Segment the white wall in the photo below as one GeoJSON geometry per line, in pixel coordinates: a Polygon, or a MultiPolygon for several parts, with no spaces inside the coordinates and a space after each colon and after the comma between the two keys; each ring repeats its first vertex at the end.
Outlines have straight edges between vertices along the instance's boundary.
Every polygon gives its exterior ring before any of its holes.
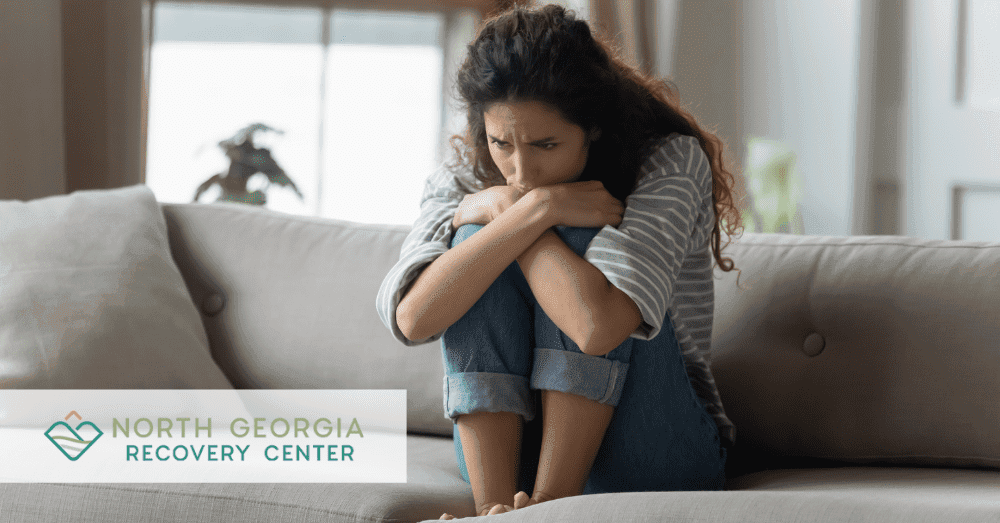
{"type": "MultiPolygon", "coordinates": [[[[906,110],[906,174],[903,190],[904,235],[938,239],[950,239],[951,211],[951,185],[958,182],[1000,184],[1000,113],[970,106],[968,92],[961,101],[956,98],[959,0],[907,0],[910,13],[908,21],[908,63],[906,110]]],[[[991,239],[1000,242],[1000,233],[991,239]]]]}
{"type": "Polygon", "coordinates": [[[715,129],[730,149],[730,157],[742,170],[748,136],[779,140],[788,143],[798,156],[798,170],[803,179],[804,195],[801,207],[805,234],[851,235],[859,77],[858,68],[860,0],[826,0],[822,2],[794,2],[786,0],[657,0],[658,40],[657,73],[670,77],[679,88],[682,102],[704,126],[715,129]]]}
{"type": "Polygon", "coordinates": [[[30,199],[62,193],[66,187],[63,128],[62,66],[60,0],[32,0],[28,1],[0,1],[0,63],[3,71],[0,75],[0,199],[30,199]]]}
{"type": "Polygon", "coordinates": [[[854,152],[857,115],[859,16],[859,0],[831,0],[820,2],[792,2],[781,0],[748,0],[742,3],[742,84],[740,105],[744,122],[743,136],[757,136],[787,142],[798,156],[798,171],[802,177],[804,194],[801,209],[805,234],[850,235],[854,182],[854,152]]]}
{"type": "Polygon", "coordinates": [[[724,141],[730,162],[742,164],[744,154],[743,119],[739,103],[742,76],[740,31],[741,10],[736,0],[722,0],[707,2],[692,0],[665,0],[658,3],[656,17],[659,23],[657,34],[659,48],[656,54],[657,69],[660,75],[668,76],[678,88],[681,105],[693,114],[703,128],[714,129],[716,135],[724,141]]]}
{"type": "Polygon", "coordinates": [[[862,3],[860,11],[858,64],[859,68],[858,107],[855,146],[855,177],[852,234],[881,234],[896,235],[901,233],[900,188],[904,179],[905,151],[906,146],[904,120],[905,77],[908,61],[906,40],[907,22],[907,0],[877,0],[862,3]]]}
{"type": "MultiPolygon", "coordinates": [[[[953,187],[959,184],[1000,187],[1000,101],[991,109],[975,103],[976,92],[1000,93],[1000,75],[968,69],[992,52],[986,64],[1000,63],[1000,43],[983,52],[974,35],[996,30],[995,18],[971,20],[978,9],[996,8],[997,0],[831,0],[810,3],[787,0],[657,0],[658,39],[657,71],[672,78],[681,90],[681,98],[705,126],[718,125],[718,134],[726,140],[738,165],[744,164],[746,138],[756,136],[788,142],[799,157],[798,169],[804,181],[802,212],[806,235],[896,234],[933,239],[951,238],[953,187]],[[964,1],[968,12],[963,74],[959,14],[964,1]]],[[[970,194],[962,229],[966,239],[1000,241],[994,222],[1000,214],[1000,192],[970,194]]]]}

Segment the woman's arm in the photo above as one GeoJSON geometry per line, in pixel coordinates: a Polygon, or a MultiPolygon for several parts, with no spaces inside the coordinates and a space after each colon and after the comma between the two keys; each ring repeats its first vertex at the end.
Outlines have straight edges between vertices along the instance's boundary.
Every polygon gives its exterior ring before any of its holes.
{"type": "MultiPolygon", "coordinates": [[[[601,356],[620,345],[638,326],[642,319],[637,306],[630,297],[609,283],[601,271],[575,253],[552,230],[548,229],[516,259],[539,303],[550,319],[586,353],[601,356]]],[[[554,190],[547,188],[535,189],[536,196],[549,203],[544,206],[549,225],[598,226],[620,223],[623,206],[607,192],[598,181],[580,184],[569,184],[554,190]]],[[[455,229],[466,223],[487,224],[512,204],[512,195],[507,188],[499,187],[466,196],[455,216],[453,223],[455,229]]]]}
{"type": "Polygon", "coordinates": [[[401,300],[396,310],[397,323],[404,336],[411,340],[424,339],[442,331],[459,319],[474,305],[501,273],[551,225],[547,220],[547,214],[539,195],[529,193],[509,207],[475,234],[438,257],[423,270],[401,300]]]}
{"type": "Polygon", "coordinates": [[[555,325],[577,344],[581,351],[589,355],[602,356],[620,345],[641,323],[642,317],[638,307],[630,297],[610,283],[601,271],[578,255],[552,230],[548,230],[516,259],[536,300],[555,325]]]}
{"type": "Polygon", "coordinates": [[[452,222],[452,229],[456,231],[464,224],[479,224],[483,225],[488,224],[490,220],[484,210],[474,210],[465,205],[471,195],[467,195],[462,204],[457,210],[452,222]]]}

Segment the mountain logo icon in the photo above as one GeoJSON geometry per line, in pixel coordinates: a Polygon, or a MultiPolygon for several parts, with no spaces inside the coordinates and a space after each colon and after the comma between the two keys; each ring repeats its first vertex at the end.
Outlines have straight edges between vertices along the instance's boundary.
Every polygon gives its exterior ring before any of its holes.
{"type": "Polygon", "coordinates": [[[57,421],[48,428],[44,435],[68,458],[73,461],[77,460],[103,435],[102,431],[90,421],[82,421],[82,417],[74,410],[67,414],[63,421],[57,421]],[[75,429],[65,422],[74,416],[81,421],[75,429]]]}

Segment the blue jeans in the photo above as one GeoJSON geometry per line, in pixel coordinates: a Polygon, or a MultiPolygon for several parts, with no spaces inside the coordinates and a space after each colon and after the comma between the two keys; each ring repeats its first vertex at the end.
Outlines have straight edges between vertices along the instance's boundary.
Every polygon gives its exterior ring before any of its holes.
{"type": "MultiPolygon", "coordinates": [[[[456,416],[480,411],[517,413],[524,418],[518,489],[533,493],[541,444],[540,390],[560,390],[616,407],[592,468],[583,494],[652,491],[723,490],[727,449],[721,446],[717,426],[696,395],[690,383],[672,324],[668,314],[659,335],[651,341],[630,338],[602,357],[586,355],[550,320],[537,302],[516,260],[496,279],[476,304],[444,333],[442,344],[444,367],[444,413],[455,422],[453,436],[460,473],[469,482],[456,416]]],[[[599,228],[556,227],[555,232],[581,258],[599,228]]],[[[456,232],[451,244],[452,248],[481,229],[482,225],[462,225],[456,232]]]]}

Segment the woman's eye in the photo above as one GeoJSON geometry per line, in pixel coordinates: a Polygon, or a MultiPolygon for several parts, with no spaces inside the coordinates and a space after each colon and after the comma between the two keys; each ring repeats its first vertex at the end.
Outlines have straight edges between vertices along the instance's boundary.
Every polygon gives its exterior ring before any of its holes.
{"type": "MultiPolygon", "coordinates": [[[[546,143],[542,144],[536,144],[536,146],[544,150],[550,150],[556,147],[559,144],[553,143],[546,143]]],[[[491,140],[490,143],[500,148],[505,148],[509,146],[508,142],[503,142],[491,140]]]]}

